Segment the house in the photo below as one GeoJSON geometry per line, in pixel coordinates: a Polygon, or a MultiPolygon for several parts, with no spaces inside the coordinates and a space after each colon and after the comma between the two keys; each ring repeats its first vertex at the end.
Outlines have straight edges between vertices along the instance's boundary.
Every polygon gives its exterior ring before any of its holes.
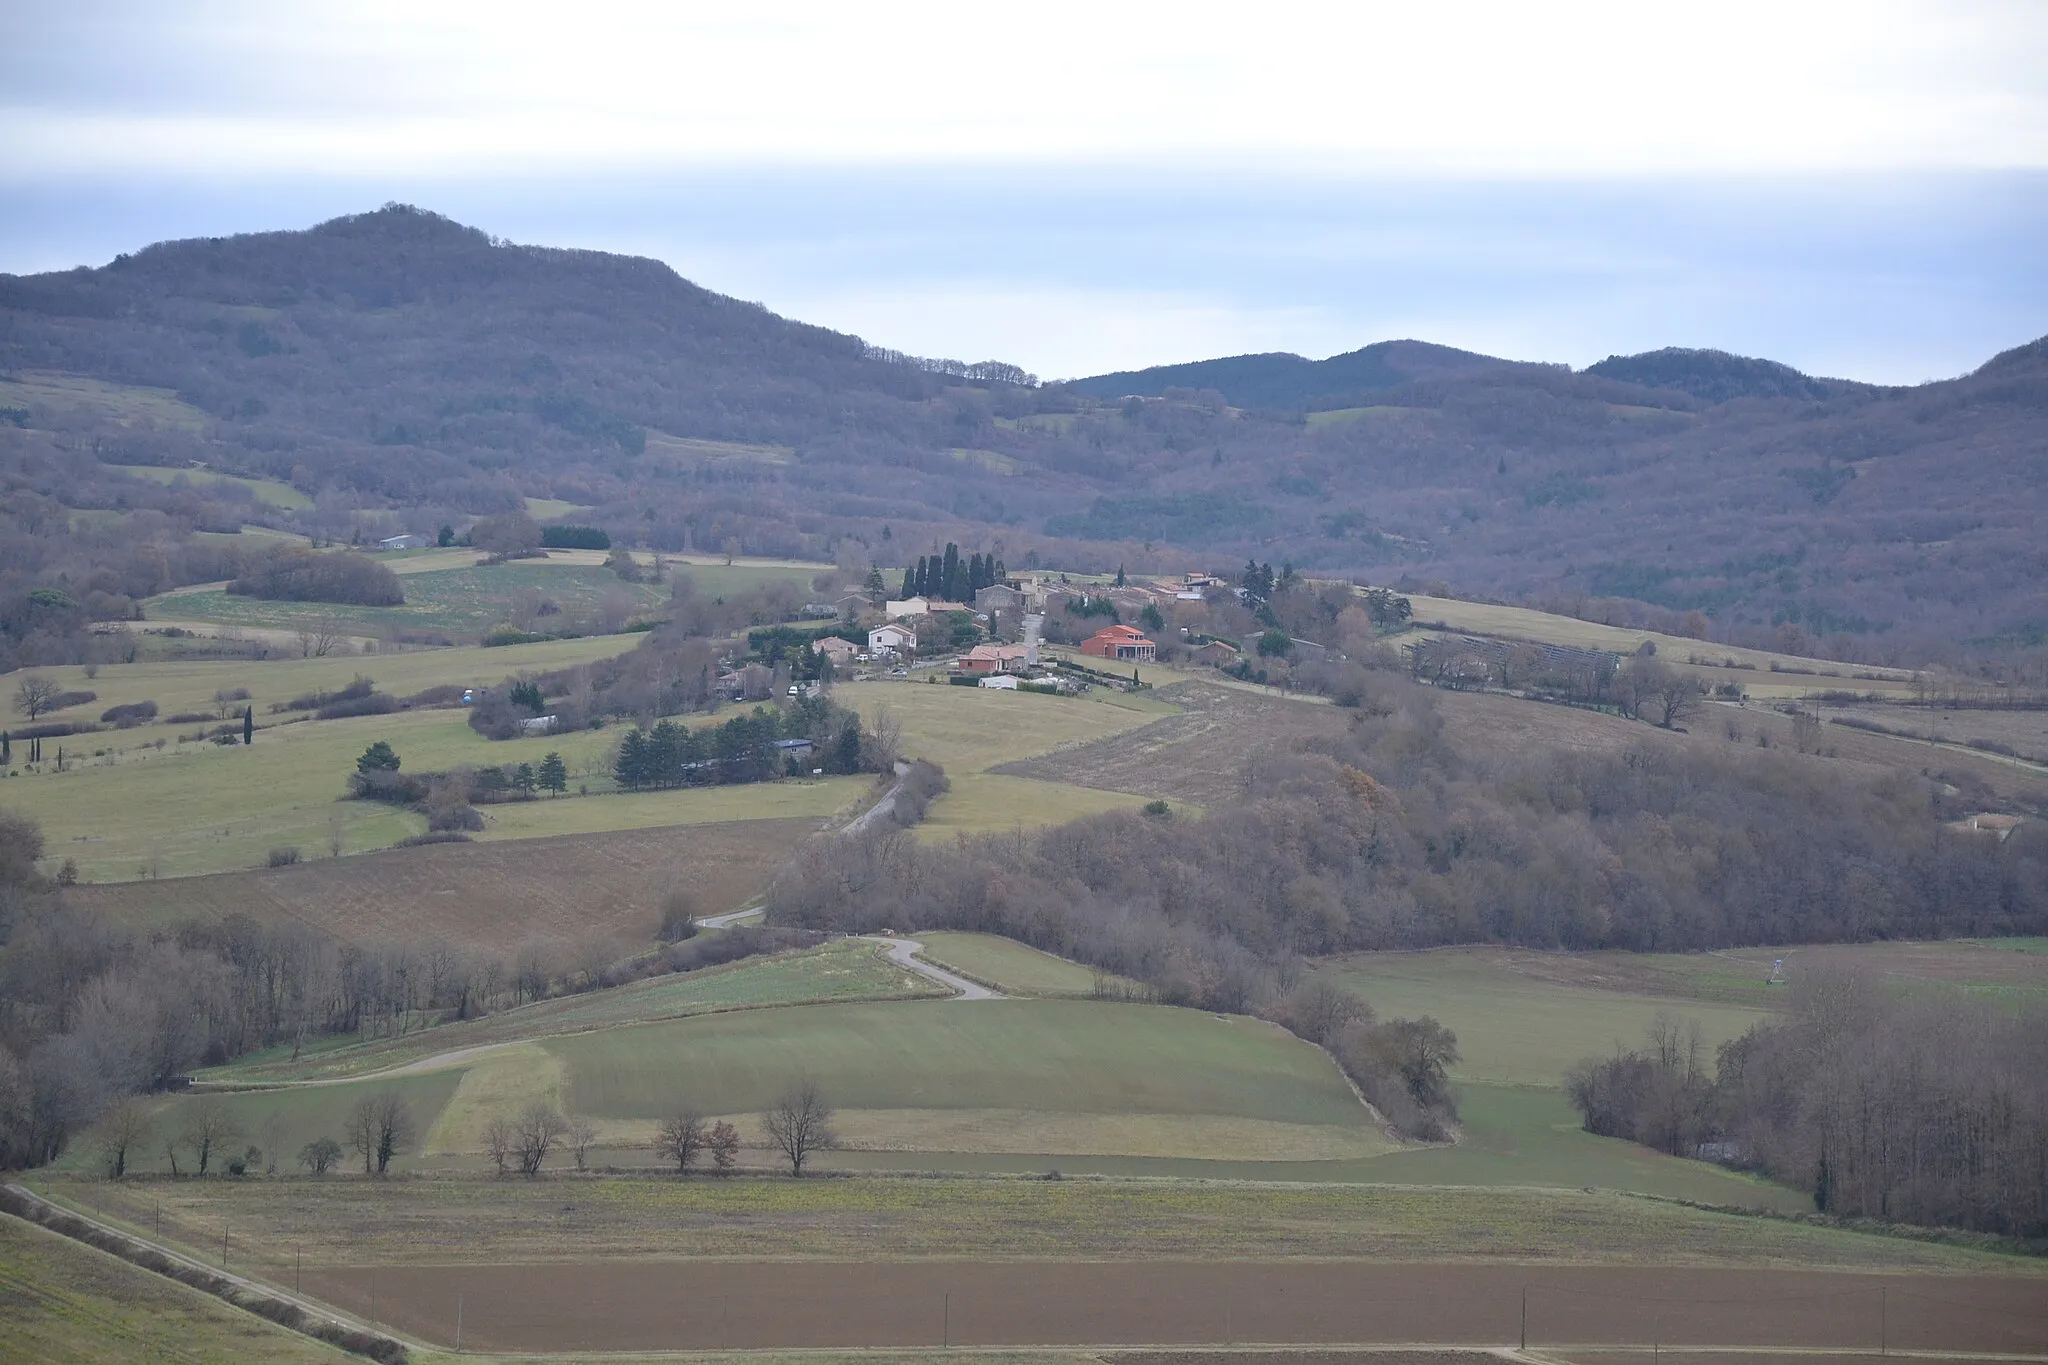
{"type": "Polygon", "coordinates": [[[1189,657],[1194,661],[1219,668],[1231,667],[1242,658],[1242,652],[1229,642],[1221,640],[1211,640],[1189,651],[1189,657]]]}
{"type": "Polygon", "coordinates": [[[999,674],[981,678],[978,682],[978,686],[982,688],[1005,690],[1016,690],[1018,686],[1018,679],[1013,675],[999,674]]]}
{"type": "Polygon", "coordinates": [[[835,668],[852,662],[860,652],[859,647],[852,642],[836,636],[828,636],[813,642],[812,647],[813,652],[827,656],[835,668]]]}
{"type": "Polygon", "coordinates": [[[1083,654],[1110,660],[1148,662],[1156,660],[1156,644],[1132,626],[1114,625],[1106,628],[1082,643],[1079,648],[1083,654]]]}
{"type": "Polygon", "coordinates": [[[775,748],[783,755],[800,759],[807,758],[813,750],[812,741],[807,738],[793,738],[775,741],[775,748]]]}
{"type": "Polygon", "coordinates": [[[877,657],[893,656],[897,654],[914,652],[917,646],[917,637],[914,631],[900,624],[889,623],[868,632],[867,639],[869,653],[877,657]]]}
{"type": "Polygon", "coordinates": [[[1019,590],[1000,583],[982,588],[976,592],[973,605],[975,610],[986,613],[1016,610],[1025,604],[1025,594],[1019,590]]]}
{"type": "Polygon", "coordinates": [[[377,545],[380,550],[389,551],[424,548],[428,547],[431,542],[427,536],[407,533],[378,540],[377,545]]]}
{"type": "Polygon", "coordinates": [[[928,599],[920,596],[914,596],[904,599],[890,599],[885,602],[884,611],[886,616],[892,620],[927,615],[930,609],[928,599]]]}
{"type": "Polygon", "coordinates": [[[864,594],[856,592],[849,592],[834,598],[832,614],[848,620],[856,620],[872,611],[874,606],[864,594]]]}
{"type": "Polygon", "coordinates": [[[1198,595],[1212,588],[1222,588],[1230,586],[1224,580],[1208,573],[1196,571],[1191,571],[1184,574],[1181,592],[1193,592],[1198,595]]]}
{"type": "Polygon", "coordinates": [[[959,668],[966,673],[1012,673],[1024,667],[1028,661],[1029,649],[1023,645],[983,644],[975,646],[959,659],[959,668]]]}

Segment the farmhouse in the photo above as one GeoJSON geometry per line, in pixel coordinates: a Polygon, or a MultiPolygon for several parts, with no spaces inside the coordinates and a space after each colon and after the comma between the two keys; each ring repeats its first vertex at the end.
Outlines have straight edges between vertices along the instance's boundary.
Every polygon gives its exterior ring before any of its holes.
{"type": "Polygon", "coordinates": [[[813,652],[827,656],[835,667],[852,662],[860,651],[858,646],[852,642],[836,636],[828,636],[813,642],[812,647],[813,652]]]}
{"type": "Polygon", "coordinates": [[[868,652],[877,657],[893,656],[899,653],[914,652],[917,646],[917,637],[914,631],[903,625],[893,623],[882,626],[868,632],[868,652]]]}
{"type": "Polygon", "coordinates": [[[1012,673],[1024,667],[1029,661],[1030,649],[1023,645],[984,644],[975,646],[960,658],[959,667],[964,673],[1012,673]]]}
{"type": "Polygon", "coordinates": [[[1079,648],[1082,653],[1096,657],[1113,660],[1150,662],[1156,659],[1156,645],[1135,628],[1122,625],[1114,625],[1106,628],[1082,643],[1079,648]]]}
{"type": "Polygon", "coordinates": [[[1242,658],[1242,652],[1229,642],[1221,640],[1211,640],[1189,651],[1189,657],[1194,661],[1219,668],[1229,668],[1242,658]]]}
{"type": "Polygon", "coordinates": [[[378,540],[377,545],[380,550],[389,551],[424,548],[431,544],[427,536],[407,533],[378,540]]]}

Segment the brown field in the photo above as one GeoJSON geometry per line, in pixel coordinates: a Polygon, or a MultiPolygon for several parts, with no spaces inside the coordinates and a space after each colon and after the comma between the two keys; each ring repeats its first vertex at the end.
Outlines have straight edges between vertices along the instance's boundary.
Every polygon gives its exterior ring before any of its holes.
{"type": "Polygon", "coordinates": [[[486,843],[444,844],[315,861],[300,865],[166,880],[78,886],[66,894],[72,905],[115,924],[150,925],[244,913],[266,922],[294,921],[363,945],[440,942],[506,949],[532,939],[642,947],[651,940],[665,892],[687,884],[707,913],[736,908],[761,891],[788,849],[820,826],[815,818],[740,821],[486,843]]]}
{"type": "Polygon", "coordinates": [[[2039,1280],[2016,1277],[1908,1277],[1800,1270],[1378,1263],[638,1262],[323,1269],[305,1274],[305,1291],[415,1338],[453,1346],[459,1311],[464,1348],[508,1351],[965,1347],[1148,1344],[1376,1343],[1513,1346],[1525,1335],[1530,1346],[1644,1345],[2033,1353],[2048,1349],[2048,1317],[2039,1280]]]}

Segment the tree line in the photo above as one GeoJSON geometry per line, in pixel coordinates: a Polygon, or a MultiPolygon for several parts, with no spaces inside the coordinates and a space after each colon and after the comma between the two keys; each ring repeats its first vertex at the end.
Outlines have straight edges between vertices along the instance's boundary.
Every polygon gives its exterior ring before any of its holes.
{"type": "Polygon", "coordinates": [[[919,597],[971,604],[980,589],[998,584],[1007,576],[1004,566],[993,553],[972,552],[963,560],[956,543],[948,542],[942,554],[922,555],[905,571],[900,597],[904,599],[919,597]]]}
{"type": "Polygon", "coordinates": [[[1786,1013],[1721,1046],[1714,1066],[1704,1057],[1697,1030],[1667,1016],[1653,1026],[1647,1047],[1582,1060],[1567,1076],[1567,1092],[1588,1131],[1757,1171],[1811,1192],[1817,1211],[1833,1215],[1972,1229],[2024,1238],[2048,1237],[2048,1013],[2037,1004],[1973,1000],[1954,988],[1922,985],[1906,992],[1852,971],[1817,969],[1798,978],[1786,1013]]]}

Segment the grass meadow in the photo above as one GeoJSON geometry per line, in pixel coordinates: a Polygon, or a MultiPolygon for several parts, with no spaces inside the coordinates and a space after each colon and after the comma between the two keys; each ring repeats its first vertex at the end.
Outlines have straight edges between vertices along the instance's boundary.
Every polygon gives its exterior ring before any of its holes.
{"type": "Polygon", "coordinates": [[[296,1250],[307,1265],[443,1265],[603,1259],[776,1259],[1193,1260],[1352,1259],[1747,1265],[2039,1274],[2040,1263],[1950,1246],[1785,1221],[1739,1216],[1602,1191],[1084,1179],[604,1180],[435,1178],[74,1183],[44,1175],[30,1182],[52,1196],[148,1232],[161,1212],[164,1237],[217,1256],[222,1222],[231,1227],[243,1269],[288,1279],[296,1250]]]}
{"type": "Polygon", "coordinates": [[[0,1353],[10,1360],[55,1365],[104,1365],[134,1361],[190,1363],[257,1360],[285,1365],[340,1365],[354,1357],[229,1305],[216,1298],[19,1219],[0,1216],[0,1353]]]}
{"type": "Polygon", "coordinates": [[[201,470],[153,466],[111,465],[112,469],[170,486],[188,484],[195,488],[222,485],[243,488],[268,505],[287,510],[307,510],[313,506],[312,499],[291,484],[280,480],[241,477],[201,470]]]}
{"type": "Polygon", "coordinates": [[[918,934],[923,947],[920,956],[1012,995],[1032,997],[1090,996],[1098,974],[1092,969],[996,935],[942,931],[918,934]]]}

